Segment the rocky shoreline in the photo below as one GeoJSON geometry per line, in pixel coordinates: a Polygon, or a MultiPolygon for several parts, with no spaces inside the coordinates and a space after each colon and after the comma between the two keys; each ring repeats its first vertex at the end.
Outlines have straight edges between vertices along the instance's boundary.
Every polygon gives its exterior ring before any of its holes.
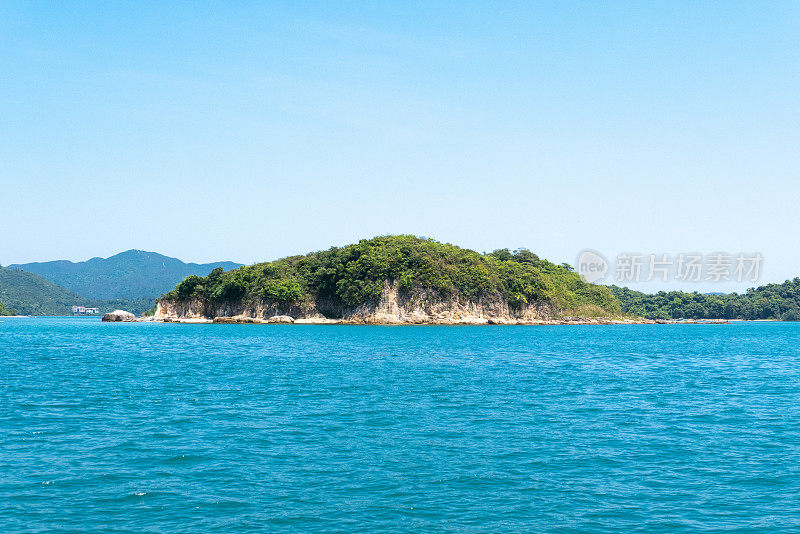
{"type": "Polygon", "coordinates": [[[154,316],[145,320],[153,321],[198,324],[333,324],[356,325],[603,325],[626,324],[709,324],[728,323],[723,320],[653,320],[619,314],[596,307],[590,310],[572,311],[560,309],[550,302],[540,301],[513,307],[504,299],[499,297],[464,300],[455,297],[446,299],[424,294],[414,296],[404,295],[399,291],[397,283],[386,280],[379,302],[348,308],[337,308],[322,301],[301,305],[285,306],[268,300],[232,301],[213,302],[196,298],[162,298],[157,301],[154,316]]]}
{"type": "Polygon", "coordinates": [[[304,318],[298,318],[282,315],[264,319],[247,316],[222,316],[213,318],[201,317],[144,317],[134,319],[139,322],[150,322],[192,324],[281,324],[285,325],[300,324],[335,325],[444,325],[456,326],[461,325],[578,325],[616,325],[647,324],[728,324],[732,322],[724,319],[694,320],[655,320],[640,318],[607,318],[563,317],[559,319],[524,320],[503,320],[483,318],[467,318],[459,320],[440,321],[432,320],[406,321],[383,319],[373,319],[369,320],[357,319],[334,319],[318,317],[304,318]]]}

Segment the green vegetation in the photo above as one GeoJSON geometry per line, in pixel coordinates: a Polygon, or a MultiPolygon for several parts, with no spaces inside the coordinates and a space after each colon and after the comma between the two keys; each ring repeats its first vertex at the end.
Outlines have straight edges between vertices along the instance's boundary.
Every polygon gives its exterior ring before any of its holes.
{"type": "Polygon", "coordinates": [[[87,299],[65,289],[33,273],[20,270],[4,268],[0,267],[0,315],[72,315],[72,305],[80,305],[88,307],[99,307],[102,314],[117,309],[124,309],[138,314],[152,307],[155,299],[107,300],[87,299]]]}
{"type": "MultiPolygon", "coordinates": [[[[351,245],[226,271],[217,266],[206,277],[191,273],[163,297],[174,299],[198,299],[213,305],[228,302],[272,302],[285,309],[292,307],[315,307],[327,315],[335,316],[360,305],[378,303],[386,281],[395,282],[402,296],[417,298],[458,299],[462,301],[503,300],[514,310],[533,303],[547,303],[567,314],[594,316],[626,314],[654,319],[765,319],[800,320],[800,278],[750,289],[742,294],[706,294],[675,291],[647,294],[617,286],[606,287],[583,283],[568,264],[556,265],[525,249],[513,251],[504,249],[485,254],[428,239],[402,235],[378,237],[351,245]]],[[[85,298],[31,272],[0,267],[0,315],[70,315],[72,304],[100,308],[101,314],[120,308],[138,314],[153,313],[154,297],[104,300],[85,298]]],[[[153,275],[151,260],[166,257],[133,251],[147,266],[135,279],[153,275]]],[[[127,277],[121,276],[115,283],[123,285],[127,277]]],[[[109,283],[110,278],[98,283],[97,288],[109,283]]]]}
{"type": "Polygon", "coordinates": [[[100,308],[101,314],[120,308],[139,315],[153,307],[157,296],[173,287],[188,275],[206,274],[215,268],[222,267],[231,269],[241,265],[230,262],[222,262],[207,264],[185,263],[177,259],[150,252],[131,250],[106,259],[96,258],[83,262],[57,261],[11,265],[6,268],[0,267],[0,302],[8,314],[12,312],[27,315],[70,315],[72,305],[100,308]]]}
{"type": "Polygon", "coordinates": [[[72,305],[81,301],[78,296],[32,273],[5,268],[0,268],[0,301],[8,314],[41,315],[53,315],[70,313],[72,305]]]}
{"type": "Polygon", "coordinates": [[[150,307],[157,296],[172,288],[188,275],[205,275],[215,268],[233,269],[241,265],[233,262],[221,262],[205,264],[185,263],[177,259],[151,252],[136,250],[130,250],[105,259],[101,258],[93,258],[87,261],[75,263],[63,260],[38,263],[16,264],[7,267],[34,273],[68,290],[87,298],[104,300],[117,299],[125,300],[150,299],[150,307]]]}
{"type": "Polygon", "coordinates": [[[527,304],[547,302],[562,310],[585,314],[620,313],[619,305],[608,288],[585,283],[567,266],[556,265],[523,248],[514,252],[505,249],[485,254],[428,239],[402,235],[378,237],[351,245],[244,267],[225,272],[220,268],[214,269],[207,277],[189,276],[164,296],[173,299],[198,299],[212,303],[241,301],[252,302],[263,300],[275,302],[281,305],[316,306],[320,309],[351,309],[362,304],[378,303],[386,280],[397,282],[399,291],[410,297],[458,298],[463,301],[504,298],[513,309],[527,304]]]}
{"type": "Polygon", "coordinates": [[[747,289],[746,293],[716,294],[687,293],[678,291],[647,294],[621,287],[612,286],[613,293],[621,303],[623,311],[630,314],[655,319],[685,318],[690,319],[755,319],[800,320],[800,277],[780,284],[770,284],[756,288],[747,289]]]}

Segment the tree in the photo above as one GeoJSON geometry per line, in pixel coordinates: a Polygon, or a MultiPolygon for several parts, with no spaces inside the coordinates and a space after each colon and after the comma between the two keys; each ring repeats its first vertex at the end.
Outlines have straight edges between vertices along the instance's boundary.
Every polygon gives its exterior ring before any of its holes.
{"type": "Polygon", "coordinates": [[[489,255],[501,261],[510,261],[516,259],[507,248],[503,249],[499,249],[494,251],[489,255]]]}
{"type": "Polygon", "coordinates": [[[201,277],[194,275],[190,275],[181,282],[180,282],[176,288],[178,295],[182,298],[186,298],[190,296],[194,293],[198,286],[201,286],[203,280],[201,277]]]}
{"type": "Polygon", "coordinates": [[[786,321],[800,321],[800,309],[794,308],[787,311],[781,316],[781,320],[786,321]]]}
{"type": "Polygon", "coordinates": [[[528,263],[533,264],[537,263],[541,260],[537,255],[526,248],[518,248],[514,253],[514,260],[520,263],[528,263]]]}

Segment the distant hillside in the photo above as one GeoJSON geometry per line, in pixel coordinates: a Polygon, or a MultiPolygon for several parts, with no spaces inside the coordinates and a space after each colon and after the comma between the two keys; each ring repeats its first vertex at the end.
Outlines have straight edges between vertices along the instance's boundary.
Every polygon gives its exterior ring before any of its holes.
{"type": "Polygon", "coordinates": [[[750,319],[800,320],[800,277],[780,284],[771,284],[749,289],[744,293],[712,293],[702,294],[697,292],[689,293],[678,291],[666,292],[662,291],[654,294],[647,294],[622,287],[611,286],[611,290],[620,302],[624,312],[653,319],[670,319],[677,318],[700,319],[750,319]]]}
{"type": "Polygon", "coordinates": [[[77,263],[64,260],[34,263],[8,265],[8,269],[25,271],[36,274],[75,293],[91,299],[153,299],[175,287],[178,282],[191,275],[205,276],[218,266],[227,271],[241,266],[241,264],[230,262],[220,262],[204,264],[185,263],[178,259],[151,252],[136,250],[130,250],[104,259],[100,257],[77,263]]]}
{"type": "Polygon", "coordinates": [[[33,273],[25,271],[0,267],[0,315],[71,315],[73,305],[99,308],[101,314],[118,309],[123,309],[137,314],[141,314],[154,306],[155,299],[118,299],[106,300],[85,298],[63,288],[33,273]]]}
{"type": "Polygon", "coordinates": [[[0,304],[7,314],[40,315],[63,315],[71,313],[71,306],[77,304],[84,304],[85,300],[71,292],[33,273],[0,267],[0,304]]]}

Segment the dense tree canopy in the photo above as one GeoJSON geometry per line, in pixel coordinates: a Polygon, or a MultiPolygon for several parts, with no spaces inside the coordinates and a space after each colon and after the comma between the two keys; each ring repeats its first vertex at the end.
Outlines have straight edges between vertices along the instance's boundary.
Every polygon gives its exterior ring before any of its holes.
{"type": "Polygon", "coordinates": [[[515,308],[532,302],[547,301],[567,311],[593,306],[612,313],[619,313],[619,305],[608,288],[584,283],[574,271],[541,259],[525,248],[514,251],[504,249],[485,254],[429,239],[406,235],[378,237],[351,245],[226,271],[215,269],[206,277],[190,276],[165,296],[169,298],[196,298],[219,302],[246,299],[259,299],[285,303],[312,302],[320,298],[348,308],[378,301],[386,281],[396,281],[401,292],[467,300],[503,297],[515,308]]]}
{"type": "Polygon", "coordinates": [[[800,320],[800,277],[780,284],[771,284],[749,289],[745,293],[717,294],[687,293],[678,291],[647,294],[622,287],[612,286],[613,293],[619,300],[625,313],[656,319],[686,318],[693,319],[761,319],[800,320]]]}

